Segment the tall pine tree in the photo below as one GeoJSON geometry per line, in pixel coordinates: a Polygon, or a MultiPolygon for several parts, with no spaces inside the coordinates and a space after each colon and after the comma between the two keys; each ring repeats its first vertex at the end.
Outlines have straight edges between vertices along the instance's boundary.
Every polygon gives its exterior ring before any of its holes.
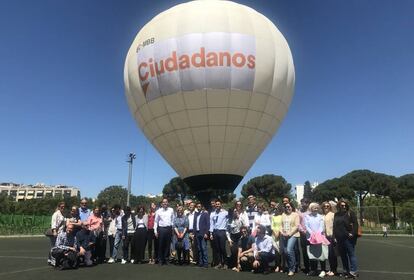
{"type": "Polygon", "coordinates": [[[306,199],[312,200],[312,190],[311,185],[309,181],[306,181],[304,184],[304,193],[303,198],[308,198],[306,199]]]}

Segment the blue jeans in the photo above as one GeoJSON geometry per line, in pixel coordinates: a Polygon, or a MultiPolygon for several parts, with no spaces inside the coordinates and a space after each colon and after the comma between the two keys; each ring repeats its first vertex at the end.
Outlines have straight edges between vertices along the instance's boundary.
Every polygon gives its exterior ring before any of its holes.
{"type": "Polygon", "coordinates": [[[121,230],[117,230],[117,232],[115,234],[115,238],[113,248],[113,253],[111,257],[116,260],[117,258],[118,253],[118,249],[120,245],[122,238],[122,232],[121,230]]]}
{"type": "Polygon", "coordinates": [[[344,271],[348,272],[357,272],[357,261],[355,253],[355,249],[356,241],[355,239],[346,239],[342,240],[337,240],[337,244],[338,244],[344,271]]]}
{"type": "Polygon", "coordinates": [[[198,250],[199,260],[199,266],[208,267],[207,242],[202,234],[197,233],[196,236],[198,250]]]}
{"type": "Polygon", "coordinates": [[[298,238],[296,237],[287,237],[281,236],[281,237],[283,240],[282,245],[283,243],[283,252],[286,257],[287,255],[287,263],[289,271],[290,272],[295,272],[296,265],[295,248],[296,243],[297,245],[298,238]]]}

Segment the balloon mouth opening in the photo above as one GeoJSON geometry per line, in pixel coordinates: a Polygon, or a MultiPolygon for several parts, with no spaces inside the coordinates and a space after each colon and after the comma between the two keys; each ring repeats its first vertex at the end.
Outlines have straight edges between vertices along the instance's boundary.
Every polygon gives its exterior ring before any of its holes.
{"type": "Polygon", "coordinates": [[[233,192],[236,188],[243,178],[243,176],[231,174],[208,174],[204,175],[197,175],[188,177],[183,179],[184,181],[190,188],[195,195],[206,208],[206,209],[210,209],[210,200],[226,195],[233,192]]]}

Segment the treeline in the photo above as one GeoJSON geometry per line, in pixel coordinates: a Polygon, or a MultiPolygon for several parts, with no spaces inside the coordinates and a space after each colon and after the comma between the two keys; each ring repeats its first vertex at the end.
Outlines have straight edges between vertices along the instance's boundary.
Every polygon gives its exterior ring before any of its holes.
{"type": "Polygon", "coordinates": [[[399,177],[381,173],[374,172],[369,170],[356,170],[346,174],[341,177],[328,180],[317,186],[311,193],[311,199],[318,202],[338,198],[345,198],[350,199],[357,198],[360,208],[360,223],[364,224],[364,208],[365,202],[368,197],[385,198],[390,200],[393,211],[392,215],[393,225],[395,226],[397,220],[396,207],[400,206],[403,210],[399,217],[406,222],[412,224],[414,221],[410,215],[414,214],[414,209],[412,209],[414,194],[414,174],[409,174],[399,177]]]}
{"type": "MultiPolygon", "coordinates": [[[[34,199],[22,201],[17,202],[13,200],[5,194],[0,194],[0,214],[14,214],[37,215],[51,215],[54,211],[60,201],[64,201],[68,209],[65,209],[68,211],[72,205],[79,205],[80,199],[77,197],[52,198],[34,199]]],[[[91,199],[88,200],[92,203],[91,199]]]]}
{"type": "MultiPolygon", "coordinates": [[[[409,174],[399,177],[375,172],[368,170],[355,170],[340,177],[327,180],[312,190],[309,181],[305,182],[304,196],[317,202],[347,198],[355,205],[359,200],[361,224],[363,224],[364,212],[364,206],[367,201],[389,202],[393,210],[392,217],[393,225],[399,219],[412,225],[414,224],[414,174],[409,174]],[[396,209],[397,205],[401,210],[397,216],[396,209]]],[[[250,195],[254,195],[260,200],[268,203],[272,200],[280,202],[283,197],[292,195],[292,185],[281,176],[272,174],[267,174],[250,179],[241,189],[242,201],[250,195]]],[[[72,205],[79,205],[79,197],[33,199],[19,202],[13,201],[4,194],[0,194],[0,213],[5,214],[50,215],[55,209],[59,201],[65,201],[68,211],[72,205]]],[[[107,187],[99,193],[96,200],[89,199],[89,207],[99,206],[104,203],[110,207],[116,204],[125,207],[127,199],[127,190],[122,186],[116,185],[107,187]]],[[[163,187],[163,196],[169,198],[171,206],[177,203],[183,203],[185,199],[196,199],[190,188],[178,177],[174,177],[163,187]]],[[[139,205],[149,206],[151,202],[160,203],[161,197],[151,198],[143,196],[136,196],[131,194],[130,203],[133,208],[139,205]]],[[[220,197],[226,205],[231,206],[236,196],[231,193],[220,197]]]]}
{"type": "MultiPolygon", "coordinates": [[[[66,206],[65,212],[67,214],[72,206],[80,206],[80,197],[61,197],[37,199],[33,199],[17,202],[13,200],[5,194],[0,194],[0,214],[14,214],[37,215],[52,215],[56,208],[59,202],[64,201],[66,206]]],[[[122,207],[126,206],[127,196],[127,189],[122,186],[109,186],[100,192],[96,200],[87,197],[89,208],[98,207],[105,203],[109,208],[110,207],[118,203],[122,207]]],[[[130,197],[131,207],[135,208],[136,206],[141,205],[149,206],[150,202],[157,202],[161,199],[153,199],[142,196],[131,195],[130,197]]]]}
{"type": "MultiPolygon", "coordinates": [[[[319,202],[334,200],[335,201],[344,198],[349,200],[355,207],[359,202],[359,211],[360,223],[364,225],[364,205],[383,207],[389,205],[392,211],[387,218],[386,208],[382,208],[376,215],[383,216],[381,220],[390,221],[395,227],[397,219],[409,224],[414,225],[414,174],[409,174],[399,177],[367,170],[355,170],[337,178],[329,179],[312,189],[309,181],[304,182],[304,197],[308,198],[312,201],[319,202]],[[397,216],[396,208],[398,207],[400,211],[397,216]]],[[[269,205],[271,201],[281,202],[283,197],[291,197],[292,193],[292,186],[286,179],[281,176],[272,174],[267,174],[250,179],[247,183],[242,186],[241,195],[241,200],[244,201],[249,195],[253,195],[261,201],[265,202],[269,205]]],[[[178,177],[174,177],[163,187],[163,195],[171,200],[182,202],[186,199],[195,197],[190,188],[178,177]]],[[[231,206],[235,196],[233,193],[220,197],[227,206],[231,206]]]]}

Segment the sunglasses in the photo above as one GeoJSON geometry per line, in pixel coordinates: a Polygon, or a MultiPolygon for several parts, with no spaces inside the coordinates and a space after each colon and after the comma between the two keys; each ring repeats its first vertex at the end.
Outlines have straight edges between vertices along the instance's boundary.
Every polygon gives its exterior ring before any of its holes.
{"type": "Polygon", "coordinates": [[[330,208],[330,205],[325,205],[324,208],[330,208]]]}

